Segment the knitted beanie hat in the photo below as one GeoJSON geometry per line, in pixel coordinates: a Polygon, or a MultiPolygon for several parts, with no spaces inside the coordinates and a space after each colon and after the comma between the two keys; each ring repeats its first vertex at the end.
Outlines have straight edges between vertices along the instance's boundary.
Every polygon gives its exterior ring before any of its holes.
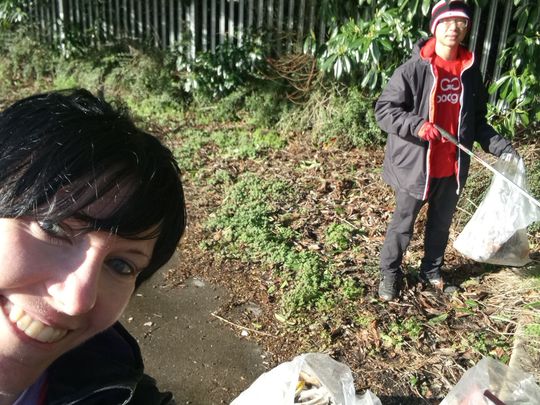
{"type": "Polygon", "coordinates": [[[434,34],[438,23],[443,19],[451,17],[455,17],[464,18],[470,21],[471,17],[471,11],[468,5],[464,1],[454,0],[442,0],[435,4],[432,10],[430,24],[430,31],[434,34]]]}

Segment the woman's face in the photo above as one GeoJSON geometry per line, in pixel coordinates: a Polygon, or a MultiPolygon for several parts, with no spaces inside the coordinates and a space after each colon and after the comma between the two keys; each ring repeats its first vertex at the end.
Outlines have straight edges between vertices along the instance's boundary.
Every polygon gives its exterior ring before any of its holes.
{"type": "Polygon", "coordinates": [[[0,219],[0,309],[0,394],[11,388],[21,390],[30,384],[57,358],[108,327],[118,320],[134,290],[137,274],[148,265],[155,245],[155,240],[129,240],[104,232],[93,231],[85,233],[79,230],[85,225],[70,219],[62,224],[39,223],[35,221],[22,219],[0,219]]]}

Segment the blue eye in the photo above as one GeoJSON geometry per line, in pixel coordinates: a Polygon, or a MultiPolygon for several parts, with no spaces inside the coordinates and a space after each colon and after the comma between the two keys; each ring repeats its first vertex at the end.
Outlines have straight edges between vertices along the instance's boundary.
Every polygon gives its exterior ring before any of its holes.
{"type": "Polygon", "coordinates": [[[71,243],[71,238],[69,232],[65,229],[64,225],[50,221],[45,220],[43,221],[36,221],[41,230],[46,233],[46,234],[52,242],[62,241],[63,242],[71,243]]]}
{"type": "Polygon", "coordinates": [[[135,276],[137,273],[136,267],[125,260],[121,259],[114,258],[107,261],[107,265],[116,273],[122,276],[135,276]]]}

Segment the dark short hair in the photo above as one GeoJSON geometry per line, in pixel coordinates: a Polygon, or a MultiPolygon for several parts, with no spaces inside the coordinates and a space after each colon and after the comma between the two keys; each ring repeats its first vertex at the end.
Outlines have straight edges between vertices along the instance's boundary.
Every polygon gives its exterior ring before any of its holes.
{"type": "Polygon", "coordinates": [[[71,217],[83,220],[92,230],[106,230],[130,239],[158,238],[149,265],[137,277],[137,286],[168,261],[174,252],[186,226],[186,210],[179,169],[172,153],[155,137],[137,128],[127,115],[115,109],[108,103],[83,89],[76,89],[39,94],[17,101],[0,113],[0,217],[9,218],[29,217],[36,220],[59,222],[71,217]],[[84,209],[105,195],[118,196],[118,204],[104,217],[92,218],[84,209]],[[121,194],[114,192],[120,189],[125,191],[121,194]]]}

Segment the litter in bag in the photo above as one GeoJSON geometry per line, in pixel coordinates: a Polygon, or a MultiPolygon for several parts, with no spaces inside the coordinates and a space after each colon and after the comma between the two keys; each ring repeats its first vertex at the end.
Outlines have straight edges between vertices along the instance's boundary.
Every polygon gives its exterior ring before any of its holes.
{"type": "Polygon", "coordinates": [[[351,372],[348,366],[333,359],[328,355],[320,353],[307,353],[295,357],[293,360],[281,364],[263,374],[233,401],[231,405],[344,405],[381,405],[380,400],[373,394],[369,390],[361,396],[356,396],[351,372]]]}
{"type": "Polygon", "coordinates": [[[540,404],[540,386],[537,385],[534,377],[518,368],[511,368],[496,360],[488,357],[484,357],[475,366],[465,372],[459,381],[451,390],[439,405],[511,405],[540,404]]]}
{"type": "MultiPolygon", "coordinates": [[[[510,184],[501,176],[495,175],[484,198],[471,218],[454,242],[453,247],[465,256],[479,262],[517,267],[523,266],[529,262],[529,247],[526,229],[528,225],[540,220],[540,208],[510,184]]],[[[521,158],[517,159],[508,154],[504,154],[495,164],[494,168],[528,192],[524,163],[521,158]]]]}

